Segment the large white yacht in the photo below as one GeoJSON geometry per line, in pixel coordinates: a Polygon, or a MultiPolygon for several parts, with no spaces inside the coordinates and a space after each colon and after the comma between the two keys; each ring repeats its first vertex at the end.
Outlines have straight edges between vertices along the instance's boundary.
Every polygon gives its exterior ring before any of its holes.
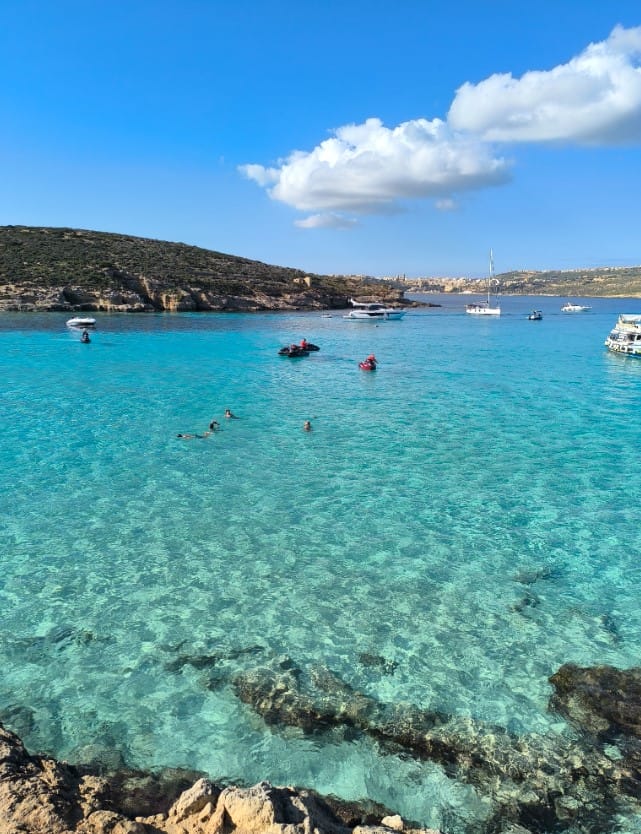
{"type": "Polygon", "coordinates": [[[610,351],[641,357],[641,314],[620,314],[614,328],[609,334],[605,341],[605,345],[610,351]]]}
{"type": "Polygon", "coordinates": [[[362,303],[350,298],[350,303],[353,308],[347,315],[343,316],[344,319],[364,321],[365,320],[373,321],[390,320],[397,320],[402,319],[406,311],[398,308],[391,308],[379,303],[362,303]]]}

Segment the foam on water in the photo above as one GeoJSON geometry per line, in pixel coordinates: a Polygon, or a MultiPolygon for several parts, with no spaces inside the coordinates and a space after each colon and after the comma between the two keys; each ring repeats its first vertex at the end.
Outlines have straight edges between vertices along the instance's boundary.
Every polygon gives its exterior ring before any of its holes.
{"type": "Polygon", "coordinates": [[[91,745],[119,750],[132,767],[184,766],[237,782],[294,783],[352,799],[369,797],[429,826],[485,812],[471,790],[449,782],[437,767],[384,754],[370,740],[301,735],[292,729],[269,728],[233,695],[232,674],[287,656],[303,669],[325,665],[353,687],[385,702],[405,702],[496,723],[518,732],[565,732],[563,721],[548,712],[549,676],[563,663],[633,665],[638,662],[641,615],[638,605],[641,482],[636,471],[641,434],[641,361],[606,353],[602,342],[619,312],[635,312],[637,302],[593,300],[593,313],[563,317],[558,299],[536,300],[545,320],[526,322],[531,299],[504,299],[502,319],[484,322],[467,316],[447,297],[444,307],[375,326],[312,314],[262,315],[102,316],[90,345],[80,345],[58,316],[0,316],[1,403],[0,652],[4,672],[0,711],[23,707],[20,731],[28,747],[75,760],[91,745]],[[306,336],[322,350],[298,361],[277,356],[278,347],[306,336]],[[215,655],[218,686],[193,664],[175,665],[177,656],[215,655]],[[177,432],[203,432],[214,417],[223,430],[206,439],[178,440],[177,432]],[[376,374],[360,373],[356,362],[373,351],[381,362],[376,374]],[[226,406],[242,419],[223,420],[226,406]],[[303,420],[312,419],[313,433],[302,432],[303,420]]]}

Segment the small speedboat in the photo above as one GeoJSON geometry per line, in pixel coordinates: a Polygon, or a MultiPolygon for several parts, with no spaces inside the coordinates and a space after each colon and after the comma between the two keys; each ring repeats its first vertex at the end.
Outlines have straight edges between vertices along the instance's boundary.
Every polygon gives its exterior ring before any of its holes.
{"type": "Polygon", "coordinates": [[[567,313],[572,313],[585,312],[591,310],[591,306],[575,304],[569,302],[562,306],[561,311],[567,313]]]}
{"type": "Polygon", "coordinates": [[[535,310],[531,311],[527,318],[531,321],[537,321],[542,320],[543,316],[542,317],[542,312],[538,310],[535,310]]]}
{"type": "Polygon", "coordinates": [[[359,368],[364,371],[375,371],[377,367],[377,360],[373,354],[368,356],[365,360],[359,362],[359,368]]]}
{"type": "Polygon", "coordinates": [[[96,319],[89,317],[74,317],[66,321],[67,327],[74,328],[78,328],[82,329],[94,327],[96,323],[96,319]]]}

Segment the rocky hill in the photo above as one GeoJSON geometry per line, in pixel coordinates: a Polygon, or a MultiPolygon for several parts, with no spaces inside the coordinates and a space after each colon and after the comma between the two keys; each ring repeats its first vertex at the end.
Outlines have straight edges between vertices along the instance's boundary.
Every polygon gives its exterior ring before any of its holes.
{"type": "Polygon", "coordinates": [[[240,311],[338,309],[348,306],[349,297],[362,294],[374,295],[392,304],[399,303],[403,293],[377,281],[366,289],[358,278],[315,275],[291,268],[281,267],[183,244],[129,236],[66,228],[42,228],[19,226],[0,227],[0,311],[110,311],[133,312],[158,311],[240,311]]]}

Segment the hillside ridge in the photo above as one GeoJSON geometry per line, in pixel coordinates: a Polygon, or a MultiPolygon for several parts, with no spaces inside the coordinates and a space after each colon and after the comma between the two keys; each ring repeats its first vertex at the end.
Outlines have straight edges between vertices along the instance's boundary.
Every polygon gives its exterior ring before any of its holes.
{"type": "MultiPolygon", "coordinates": [[[[155,312],[296,310],[337,309],[347,307],[350,297],[363,292],[363,281],[353,277],[310,274],[299,269],[278,266],[185,244],[119,234],[69,228],[0,226],[0,311],[68,311],[155,312]]],[[[394,304],[401,302],[402,292],[386,284],[367,286],[367,292],[394,304]]]]}

